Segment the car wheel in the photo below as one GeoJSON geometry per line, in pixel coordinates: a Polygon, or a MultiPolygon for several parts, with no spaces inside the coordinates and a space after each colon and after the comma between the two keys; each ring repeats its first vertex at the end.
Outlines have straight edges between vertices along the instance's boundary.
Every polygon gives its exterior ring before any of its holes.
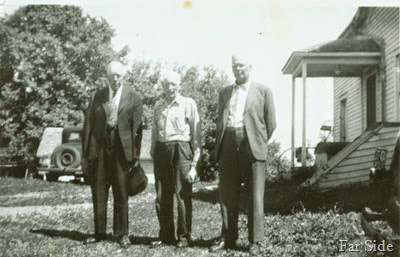
{"type": "Polygon", "coordinates": [[[54,158],[54,162],[57,168],[76,168],[80,165],[81,161],[81,155],[79,151],[75,148],[71,146],[67,145],[61,145],[56,147],[53,153],[54,158]]]}

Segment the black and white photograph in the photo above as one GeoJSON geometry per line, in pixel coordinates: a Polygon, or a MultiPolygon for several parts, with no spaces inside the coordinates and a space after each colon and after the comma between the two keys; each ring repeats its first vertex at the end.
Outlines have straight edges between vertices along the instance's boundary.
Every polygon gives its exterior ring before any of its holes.
{"type": "Polygon", "coordinates": [[[307,257],[334,256],[347,257],[400,256],[400,3],[394,0],[378,1],[256,0],[252,1],[202,0],[105,1],[75,0],[0,0],[0,256],[10,257],[73,256],[174,256],[178,257],[223,256],[307,257]]]}

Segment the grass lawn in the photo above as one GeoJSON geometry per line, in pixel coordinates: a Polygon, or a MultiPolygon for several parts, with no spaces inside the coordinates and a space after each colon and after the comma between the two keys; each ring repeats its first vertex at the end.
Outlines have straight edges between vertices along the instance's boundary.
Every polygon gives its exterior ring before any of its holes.
{"type": "MultiPolygon", "coordinates": [[[[0,256],[191,256],[195,257],[206,256],[249,256],[246,250],[247,244],[247,219],[245,213],[240,214],[239,229],[239,249],[212,253],[208,253],[208,248],[220,232],[221,224],[219,207],[217,200],[216,183],[198,183],[194,185],[193,222],[193,232],[194,246],[183,250],[179,250],[170,246],[155,248],[150,248],[150,242],[156,239],[159,229],[154,206],[155,190],[152,184],[142,193],[129,199],[129,226],[131,245],[128,249],[120,249],[117,243],[112,240],[112,196],[109,197],[108,220],[108,229],[110,240],[92,245],[83,245],[82,241],[93,233],[93,218],[90,188],[84,185],[70,183],[50,182],[33,179],[20,179],[0,177],[0,256]]],[[[339,252],[339,240],[344,239],[350,242],[364,242],[367,238],[357,232],[362,230],[357,212],[332,210],[328,208],[309,211],[305,206],[292,208],[290,213],[281,214],[276,210],[268,213],[268,208],[273,209],[274,202],[266,202],[267,210],[264,224],[266,233],[263,245],[263,256],[368,256],[364,251],[350,254],[339,252]]],[[[389,229],[382,223],[375,223],[382,230],[389,229]]],[[[284,195],[287,190],[283,188],[278,193],[284,195]]],[[[268,198],[276,198],[272,190],[268,198]]]]}

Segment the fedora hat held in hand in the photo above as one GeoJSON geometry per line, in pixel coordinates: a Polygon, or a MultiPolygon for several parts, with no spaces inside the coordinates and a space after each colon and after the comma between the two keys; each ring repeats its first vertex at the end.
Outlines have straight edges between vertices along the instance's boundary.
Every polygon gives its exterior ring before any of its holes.
{"type": "Polygon", "coordinates": [[[148,183],[148,179],[143,169],[139,162],[139,164],[134,167],[132,167],[128,173],[127,180],[127,187],[128,195],[131,196],[137,195],[146,189],[148,183]]]}

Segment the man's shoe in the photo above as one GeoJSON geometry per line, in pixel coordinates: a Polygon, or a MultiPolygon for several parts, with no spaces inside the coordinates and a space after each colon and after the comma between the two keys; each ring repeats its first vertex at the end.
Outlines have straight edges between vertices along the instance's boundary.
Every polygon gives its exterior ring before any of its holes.
{"type": "Polygon", "coordinates": [[[261,252],[261,245],[258,241],[257,243],[252,243],[249,248],[249,252],[250,256],[259,256],[261,252]]]}
{"type": "Polygon", "coordinates": [[[167,245],[163,242],[164,241],[158,240],[151,242],[151,248],[154,248],[163,246],[167,245]]]}
{"type": "Polygon", "coordinates": [[[235,247],[235,243],[230,241],[227,241],[223,238],[219,238],[218,240],[214,242],[212,246],[209,248],[209,252],[215,252],[220,250],[229,249],[234,249],[235,247]]]}
{"type": "Polygon", "coordinates": [[[103,235],[96,235],[93,237],[86,238],[84,241],[84,244],[91,244],[96,243],[100,241],[103,241],[107,239],[107,236],[102,234],[103,235]]]}
{"type": "Polygon", "coordinates": [[[186,237],[182,237],[184,238],[179,239],[177,244],[176,247],[179,248],[185,248],[189,246],[189,241],[186,237]]]}
{"type": "Polygon", "coordinates": [[[186,234],[178,236],[178,241],[176,247],[179,248],[185,248],[191,245],[192,242],[191,235],[189,232],[188,234],[186,234]]]}
{"type": "Polygon", "coordinates": [[[152,245],[149,247],[154,248],[160,247],[164,246],[175,245],[175,241],[171,240],[157,240],[155,241],[154,241],[150,243],[152,245]]]}
{"type": "Polygon", "coordinates": [[[92,244],[98,242],[95,237],[88,237],[90,238],[86,238],[84,241],[85,246],[87,244],[92,244]]]}
{"type": "Polygon", "coordinates": [[[121,237],[118,241],[119,244],[121,248],[128,248],[130,244],[130,241],[127,235],[125,235],[121,237]]]}

